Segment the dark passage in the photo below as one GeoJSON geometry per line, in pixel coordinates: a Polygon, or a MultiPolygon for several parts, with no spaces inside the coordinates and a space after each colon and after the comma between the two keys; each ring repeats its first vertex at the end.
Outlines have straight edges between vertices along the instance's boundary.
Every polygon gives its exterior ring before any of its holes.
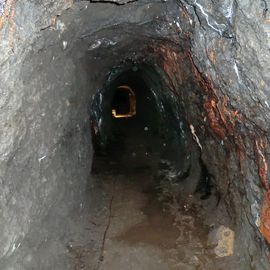
{"type": "Polygon", "coordinates": [[[122,86],[118,86],[116,90],[113,98],[112,107],[112,114],[114,118],[125,118],[132,117],[137,114],[136,113],[136,98],[135,94],[131,88],[127,85],[120,85],[122,86]]]}
{"type": "MultiPolygon", "coordinates": [[[[171,159],[171,163],[178,156],[182,156],[183,161],[184,148],[181,140],[176,144],[176,135],[181,131],[174,126],[170,126],[176,115],[169,115],[165,112],[163,107],[166,102],[166,97],[158,97],[156,92],[158,87],[162,87],[161,81],[157,87],[147,76],[157,76],[154,72],[149,74],[145,65],[135,65],[130,69],[126,70],[116,75],[114,79],[106,84],[101,92],[97,94],[93,102],[91,112],[92,134],[92,138],[95,151],[95,155],[110,156],[110,159],[118,162],[120,167],[132,168],[141,167],[153,167],[157,168],[161,159],[171,159]],[[113,114],[114,110],[117,112],[118,118],[113,114]],[[101,108],[98,115],[96,108],[101,108]],[[132,115],[131,111],[135,112],[132,115]]],[[[95,166],[95,157],[93,163],[93,171],[95,166]]]]}
{"type": "MultiPolygon", "coordinates": [[[[195,262],[192,254],[198,249],[209,249],[209,243],[207,238],[211,229],[210,225],[217,213],[216,209],[219,199],[212,192],[209,173],[199,154],[199,147],[195,145],[191,157],[185,137],[179,138],[183,129],[188,128],[183,119],[181,128],[173,124],[177,121],[177,114],[171,109],[172,99],[161,93],[166,92],[166,88],[154,69],[144,64],[132,64],[130,68],[121,70],[105,84],[103,89],[96,95],[92,103],[91,112],[92,134],[93,143],[95,151],[92,166],[92,174],[98,179],[100,188],[109,196],[108,201],[107,227],[104,231],[102,246],[97,250],[98,262],[97,267],[101,269],[124,269],[128,265],[137,269],[154,270],[174,269],[175,265],[179,265],[183,269],[203,269],[214,270],[220,263],[212,258],[212,251],[198,252],[195,262]],[[124,114],[130,110],[129,90],[119,91],[119,86],[131,89],[136,99],[136,114],[131,117],[114,117],[112,110],[117,108],[119,113],[124,114]],[[121,251],[121,258],[116,255],[121,251]],[[207,211],[208,217],[204,216],[207,211]]],[[[229,217],[223,216],[223,222],[229,217]]]]}

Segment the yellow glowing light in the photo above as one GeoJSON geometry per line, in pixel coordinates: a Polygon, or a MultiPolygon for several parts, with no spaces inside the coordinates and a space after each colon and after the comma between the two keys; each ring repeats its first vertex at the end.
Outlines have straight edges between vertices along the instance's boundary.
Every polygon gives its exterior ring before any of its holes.
{"type": "Polygon", "coordinates": [[[130,107],[129,112],[128,112],[124,114],[118,114],[116,110],[117,109],[112,109],[112,114],[114,118],[125,118],[134,117],[132,116],[136,115],[136,97],[134,93],[130,87],[126,85],[122,85],[124,86],[119,86],[118,89],[123,90],[128,92],[129,96],[129,103],[130,107]]]}
{"type": "Polygon", "coordinates": [[[135,115],[133,114],[117,114],[115,109],[112,110],[112,115],[116,118],[122,118],[131,117],[135,115]]]}

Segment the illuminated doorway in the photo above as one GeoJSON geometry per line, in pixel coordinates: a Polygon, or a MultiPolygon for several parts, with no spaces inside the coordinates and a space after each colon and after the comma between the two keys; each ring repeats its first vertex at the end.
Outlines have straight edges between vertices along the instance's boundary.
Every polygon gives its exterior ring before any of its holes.
{"type": "Polygon", "coordinates": [[[115,118],[128,118],[132,117],[136,115],[136,97],[132,89],[127,85],[118,86],[112,103],[112,116],[115,118]]]}

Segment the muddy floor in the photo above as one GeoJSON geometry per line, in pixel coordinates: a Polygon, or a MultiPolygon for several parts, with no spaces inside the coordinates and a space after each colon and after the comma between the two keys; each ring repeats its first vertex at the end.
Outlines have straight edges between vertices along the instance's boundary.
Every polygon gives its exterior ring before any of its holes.
{"type": "MultiPolygon", "coordinates": [[[[137,132],[125,142],[125,151],[112,155],[95,156],[92,168],[92,175],[95,179],[95,193],[91,195],[89,205],[96,205],[94,210],[88,209],[87,204],[82,207],[80,224],[77,232],[67,245],[68,254],[72,265],[71,269],[100,270],[124,270],[128,269],[153,270],[179,269],[184,270],[203,269],[207,270],[238,269],[249,269],[237,257],[237,252],[230,256],[218,257],[213,249],[217,246],[209,241],[209,234],[221,226],[232,227],[221,199],[214,192],[205,200],[201,200],[201,195],[194,193],[184,198],[180,197],[181,184],[173,180],[173,169],[168,161],[162,160],[158,152],[150,151],[157,140],[151,135],[151,140],[147,140],[147,134],[144,130],[141,134],[137,132]]],[[[94,187],[89,187],[89,191],[94,187]]]]}
{"type": "MultiPolygon", "coordinates": [[[[69,243],[70,256],[73,257],[74,269],[105,269],[109,270],[120,269],[163,269],[213,269],[216,260],[211,248],[207,243],[207,236],[211,228],[202,224],[203,206],[194,204],[192,196],[181,204],[168,200],[168,190],[163,195],[161,186],[156,184],[153,176],[148,169],[137,170],[126,174],[106,173],[96,175],[104,197],[103,205],[100,205],[96,215],[90,216],[85,228],[92,237],[95,233],[94,239],[84,245],[79,245],[75,242],[69,243]]],[[[210,207],[215,207],[214,201],[210,207]]]]}

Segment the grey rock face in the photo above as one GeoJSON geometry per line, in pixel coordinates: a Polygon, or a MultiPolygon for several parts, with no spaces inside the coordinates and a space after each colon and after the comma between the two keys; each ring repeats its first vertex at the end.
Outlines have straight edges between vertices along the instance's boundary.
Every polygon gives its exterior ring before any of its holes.
{"type": "MultiPolygon", "coordinates": [[[[170,91],[166,95],[173,96],[172,111],[187,123],[192,123],[203,149],[202,156],[210,171],[215,177],[215,183],[227,204],[232,218],[238,226],[236,234],[236,250],[244,244],[247,248],[244,252],[244,259],[252,257],[256,269],[265,269],[267,264],[265,257],[266,246],[257,226],[264,192],[260,170],[269,159],[270,106],[269,49],[269,24],[268,1],[236,0],[217,1],[199,0],[155,1],[107,1],[125,5],[96,4],[84,1],[75,4],[71,1],[0,1],[0,222],[0,269],[29,269],[34,252],[50,233],[42,226],[45,216],[55,219],[80,203],[90,171],[92,151],[89,124],[89,108],[93,95],[102,88],[106,76],[114,66],[124,65],[126,61],[145,61],[155,68],[168,84],[170,91]],[[31,243],[32,235],[40,230],[40,238],[36,237],[36,243],[31,243]],[[261,240],[262,247],[253,240],[257,237],[261,240]],[[23,259],[26,266],[17,267],[23,259]],[[251,209],[251,205],[260,205],[251,209]]],[[[191,140],[191,134],[184,135],[191,140]]]]}
{"type": "Polygon", "coordinates": [[[95,2],[108,3],[112,3],[116,4],[121,5],[137,1],[138,0],[108,0],[110,1],[106,0],[98,0],[94,1],[91,2],[95,2]]]}

